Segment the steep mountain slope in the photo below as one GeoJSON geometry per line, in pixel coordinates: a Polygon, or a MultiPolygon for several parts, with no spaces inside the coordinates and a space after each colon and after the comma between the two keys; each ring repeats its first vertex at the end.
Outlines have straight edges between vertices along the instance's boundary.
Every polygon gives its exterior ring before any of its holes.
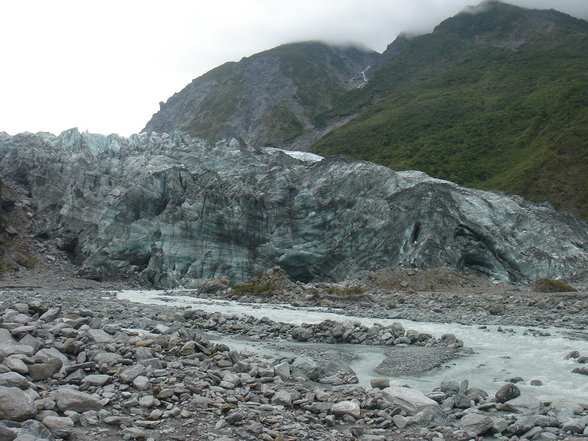
{"type": "Polygon", "coordinates": [[[476,8],[444,21],[432,33],[411,39],[399,37],[383,55],[384,61],[366,86],[341,96],[332,110],[320,117],[327,120],[360,114],[348,124],[331,132],[310,149],[322,155],[344,154],[357,159],[366,159],[398,169],[416,169],[475,188],[498,189],[539,201],[548,200],[556,206],[588,218],[588,72],[588,23],[555,11],[528,10],[494,1],[486,1],[476,8]]]}
{"type": "MultiPolygon", "coordinates": [[[[284,45],[243,59],[239,62],[227,63],[194,80],[185,88],[160,105],[161,109],[150,120],[143,131],[170,132],[181,129],[192,135],[213,139],[232,137],[240,138],[250,145],[266,145],[307,147],[323,133],[327,127],[317,127],[317,115],[331,108],[333,101],[348,90],[364,83],[362,72],[370,66],[379,55],[375,52],[353,47],[335,47],[317,42],[305,42],[284,45]]],[[[338,124],[340,119],[333,119],[332,124],[338,124]]]]}
{"type": "Polygon", "coordinates": [[[334,158],[309,161],[298,160],[282,151],[241,146],[235,139],[216,143],[193,138],[178,132],[171,135],[143,134],[126,137],[94,135],[71,130],[57,137],[47,134],[23,134],[12,137],[0,136],[0,177],[20,186],[30,196],[36,236],[42,236],[68,253],[91,277],[108,278],[138,274],[144,280],[160,287],[199,286],[205,279],[225,275],[237,282],[249,279],[256,271],[279,265],[294,280],[342,280],[359,271],[403,265],[420,268],[448,266],[502,280],[517,281],[572,276],[588,266],[588,224],[568,214],[555,212],[550,206],[530,203],[519,197],[463,188],[450,182],[433,179],[421,172],[399,172],[371,163],[334,158]]]}

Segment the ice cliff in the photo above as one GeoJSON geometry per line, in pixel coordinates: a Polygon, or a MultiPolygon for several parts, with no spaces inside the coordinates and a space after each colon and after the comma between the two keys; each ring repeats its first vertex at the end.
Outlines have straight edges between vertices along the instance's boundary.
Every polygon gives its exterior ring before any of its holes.
{"type": "Polygon", "coordinates": [[[242,147],[234,140],[213,143],[178,133],[163,135],[142,133],[128,138],[81,133],[74,129],[57,136],[42,133],[11,136],[0,134],[0,177],[27,189],[34,204],[35,234],[53,241],[70,254],[88,276],[106,278],[134,275],[159,287],[197,286],[208,278],[227,274],[234,282],[247,279],[257,270],[279,265],[295,280],[340,280],[356,271],[406,264],[423,268],[450,266],[485,274],[497,280],[530,280],[542,277],[568,276],[588,266],[588,224],[568,214],[555,212],[548,204],[534,204],[516,196],[473,190],[417,172],[399,172],[367,162],[354,162],[340,158],[300,160],[279,150],[242,147]]]}

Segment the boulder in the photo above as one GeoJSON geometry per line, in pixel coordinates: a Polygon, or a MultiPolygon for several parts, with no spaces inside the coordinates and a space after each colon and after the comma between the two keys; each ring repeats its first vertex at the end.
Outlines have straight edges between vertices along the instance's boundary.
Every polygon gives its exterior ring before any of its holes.
{"type": "Polygon", "coordinates": [[[48,416],[43,419],[42,423],[46,426],[53,435],[58,438],[68,439],[74,428],[74,421],[68,417],[48,416]]]}
{"type": "Polygon", "coordinates": [[[290,364],[287,362],[282,362],[274,366],[274,373],[284,379],[289,378],[291,375],[291,371],[290,364]]]}
{"type": "Polygon", "coordinates": [[[393,423],[400,429],[404,429],[409,423],[409,418],[405,417],[401,415],[394,415],[392,418],[393,423]]]}
{"type": "Polygon", "coordinates": [[[508,427],[508,431],[516,435],[524,434],[535,427],[560,427],[560,423],[558,418],[548,416],[540,415],[529,415],[520,417],[512,424],[508,427]]]}
{"type": "Polygon", "coordinates": [[[29,420],[21,424],[20,431],[20,436],[14,441],[21,439],[21,438],[25,441],[55,441],[55,437],[49,430],[46,426],[39,421],[33,420],[29,420]]]}
{"type": "Polygon", "coordinates": [[[66,387],[62,387],[53,392],[53,397],[55,400],[58,408],[62,411],[74,411],[80,413],[92,410],[102,410],[103,404],[98,396],[72,389],[66,387]]]}
{"type": "Polygon", "coordinates": [[[320,372],[320,369],[317,363],[312,359],[308,357],[301,356],[296,358],[292,364],[291,369],[291,373],[293,377],[301,377],[301,378],[313,380],[317,378],[320,372]]]}
{"type": "Polygon", "coordinates": [[[17,343],[8,329],[0,328],[0,345],[14,345],[17,343]]]}
{"type": "Polygon", "coordinates": [[[502,403],[513,399],[521,395],[520,389],[515,385],[511,383],[508,383],[504,385],[496,392],[495,397],[497,402],[502,403]]]}
{"type": "Polygon", "coordinates": [[[17,387],[21,389],[27,389],[30,384],[28,380],[23,376],[15,372],[9,372],[7,373],[0,374],[0,386],[7,387],[17,387]]]}
{"type": "Polygon", "coordinates": [[[571,419],[567,421],[562,425],[562,429],[565,433],[578,434],[582,434],[586,425],[584,422],[579,419],[571,419]]]}
{"type": "Polygon", "coordinates": [[[214,278],[206,281],[200,286],[199,290],[204,293],[213,293],[227,289],[230,285],[231,281],[229,277],[225,276],[214,278]]]}
{"type": "Polygon", "coordinates": [[[136,378],[141,375],[146,375],[147,369],[143,364],[139,364],[128,368],[120,372],[119,377],[120,381],[124,383],[131,383],[136,378]]]}
{"type": "Polygon", "coordinates": [[[145,391],[151,388],[151,383],[148,377],[147,377],[143,375],[139,375],[132,381],[132,385],[137,389],[141,391],[145,391]]]}
{"type": "Polygon", "coordinates": [[[87,376],[83,378],[82,382],[83,384],[87,384],[91,386],[102,386],[109,382],[112,378],[110,375],[102,374],[93,374],[91,375],[87,375],[87,376]]]}
{"type": "Polygon", "coordinates": [[[59,372],[63,365],[63,363],[60,359],[53,357],[48,357],[46,362],[32,364],[28,366],[29,375],[32,379],[36,381],[40,380],[44,380],[52,377],[55,373],[59,372]]]}
{"type": "Polygon", "coordinates": [[[47,322],[51,322],[56,319],[60,315],[61,311],[61,307],[53,307],[49,309],[46,312],[40,316],[39,320],[47,322]]]}
{"type": "Polygon", "coordinates": [[[333,404],[330,410],[332,414],[339,417],[341,416],[350,415],[357,419],[360,417],[360,406],[356,402],[350,401],[342,401],[333,404]]]}
{"type": "Polygon", "coordinates": [[[464,415],[459,422],[459,427],[463,430],[469,433],[473,433],[477,436],[483,435],[494,427],[494,420],[488,416],[483,415],[475,413],[469,413],[464,415]]]}
{"type": "Polygon", "coordinates": [[[33,353],[35,353],[41,349],[43,345],[43,343],[37,338],[29,334],[27,334],[19,340],[19,345],[24,345],[29,346],[33,348],[33,353]]]}
{"type": "Polygon", "coordinates": [[[109,343],[113,341],[113,337],[102,329],[90,329],[86,331],[86,335],[90,341],[92,341],[98,343],[109,343]]]}
{"type": "Polygon", "coordinates": [[[307,341],[311,339],[313,335],[311,330],[301,326],[300,326],[293,328],[291,332],[292,339],[298,341],[303,342],[307,341]]]}
{"type": "Polygon", "coordinates": [[[123,357],[119,354],[111,352],[107,352],[103,351],[105,352],[99,352],[94,356],[94,360],[96,363],[109,365],[113,365],[121,361],[123,357]]]}
{"type": "Polygon", "coordinates": [[[425,408],[413,416],[409,418],[409,423],[414,424],[420,426],[429,427],[433,427],[442,426],[446,424],[448,420],[448,415],[443,412],[440,407],[429,406],[425,408]]]}
{"type": "Polygon", "coordinates": [[[580,415],[584,407],[572,401],[561,398],[562,399],[557,399],[551,402],[549,409],[553,411],[557,415],[560,417],[572,417],[576,415],[580,415]]]}
{"type": "Polygon", "coordinates": [[[29,370],[27,365],[22,360],[19,356],[10,356],[3,361],[3,364],[9,369],[14,372],[25,375],[27,374],[29,370]]]}
{"type": "Polygon", "coordinates": [[[543,406],[540,400],[533,396],[528,394],[524,394],[516,398],[508,401],[504,403],[503,408],[505,410],[511,411],[520,412],[526,415],[538,414],[543,406]]]}
{"type": "Polygon", "coordinates": [[[456,382],[458,381],[452,380],[443,380],[440,385],[439,388],[441,391],[447,394],[453,395],[459,392],[459,383],[456,382]]]}
{"type": "Polygon", "coordinates": [[[0,359],[2,359],[15,354],[20,354],[28,356],[32,356],[35,351],[33,347],[28,345],[17,344],[7,343],[0,343],[0,359]]]}
{"type": "Polygon", "coordinates": [[[292,396],[288,391],[284,390],[280,390],[276,392],[272,398],[272,403],[274,404],[286,406],[290,406],[292,403],[292,396]]]}
{"type": "Polygon", "coordinates": [[[456,393],[452,398],[454,402],[454,407],[460,409],[467,409],[471,407],[472,403],[472,401],[470,397],[462,393],[456,393]]]}
{"type": "Polygon", "coordinates": [[[17,429],[18,428],[15,428],[9,427],[0,422],[0,440],[5,441],[12,441],[18,436],[17,429]]]}
{"type": "Polygon", "coordinates": [[[409,415],[413,415],[428,407],[438,407],[437,402],[427,397],[418,390],[406,387],[389,387],[382,390],[383,397],[391,404],[400,407],[409,415]]]}
{"type": "Polygon", "coordinates": [[[390,386],[390,380],[386,377],[376,377],[378,378],[373,378],[370,380],[370,384],[372,388],[379,389],[384,389],[390,386]]]}
{"type": "Polygon", "coordinates": [[[30,418],[34,418],[37,413],[37,408],[32,398],[25,392],[18,388],[0,386],[0,420],[10,420],[19,421],[26,420],[30,418]]]}

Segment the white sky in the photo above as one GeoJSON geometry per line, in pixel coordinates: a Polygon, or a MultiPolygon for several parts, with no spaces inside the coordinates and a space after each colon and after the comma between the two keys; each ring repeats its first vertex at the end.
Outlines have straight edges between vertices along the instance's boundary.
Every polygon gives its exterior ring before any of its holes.
{"type": "MultiPolygon", "coordinates": [[[[10,133],[48,131],[56,134],[73,127],[97,133],[118,133],[125,136],[140,131],[158,108],[158,103],[166,100],[196,77],[227,61],[234,61],[287,42],[316,39],[338,42],[357,42],[380,52],[403,31],[421,33],[430,32],[436,24],[479,0],[137,0],[0,0],[0,130],[10,133]]],[[[512,0],[511,3],[533,8],[553,8],[588,20],[588,0],[512,0]]]]}

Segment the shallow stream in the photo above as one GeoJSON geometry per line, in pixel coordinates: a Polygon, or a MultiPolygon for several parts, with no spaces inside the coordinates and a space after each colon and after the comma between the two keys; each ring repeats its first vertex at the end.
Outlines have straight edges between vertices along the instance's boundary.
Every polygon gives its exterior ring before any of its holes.
{"type": "MultiPolygon", "coordinates": [[[[560,328],[531,328],[518,326],[476,325],[465,325],[450,323],[419,322],[397,319],[380,319],[350,316],[340,313],[329,312],[318,308],[300,308],[287,305],[241,303],[232,301],[197,298],[180,291],[121,291],[116,294],[119,299],[146,304],[161,305],[183,308],[189,307],[206,311],[253,316],[257,318],[268,317],[275,321],[296,324],[321,322],[328,319],[338,321],[349,320],[358,321],[367,326],[379,323],[385,326],[397,321],[406,328],[428,333],[438,337],[446,333],[454,334],[463,341],[466,347],[473,349],[474,353],[451,361],[440,368],[416,375],[390,377],[391,384],[407,384],[428,393],[444,379],[462,380],[466,379],[473,385],[494,394],[508,378],[520,377],[524,380],[518,385],[523,392],[528,392],[543,400],[564,398],[577,402],[588,403],[588,378],[584,375],[571,372],[578,364],[573,360],[564,360],[565,355],[575,349],[583,355],[588,355],[588,340],[574,339],[567,335],[572,330],[560,328]],[[542,386],[530,386],[531,380],[541,380],[542,386]]],[[[360,384],[367,385],[371,377],[378,376],[374,371],[383,360],[386,347],[358,345],[335,345],[308,343],[309,350],[316,349],[338,351],[351,351],[356,358],[351,365],[360,379],[360,384]]],[[[275,350],[263,342],[224,337],[223,341],[237,349],[268,354],[275,350]]]]}

